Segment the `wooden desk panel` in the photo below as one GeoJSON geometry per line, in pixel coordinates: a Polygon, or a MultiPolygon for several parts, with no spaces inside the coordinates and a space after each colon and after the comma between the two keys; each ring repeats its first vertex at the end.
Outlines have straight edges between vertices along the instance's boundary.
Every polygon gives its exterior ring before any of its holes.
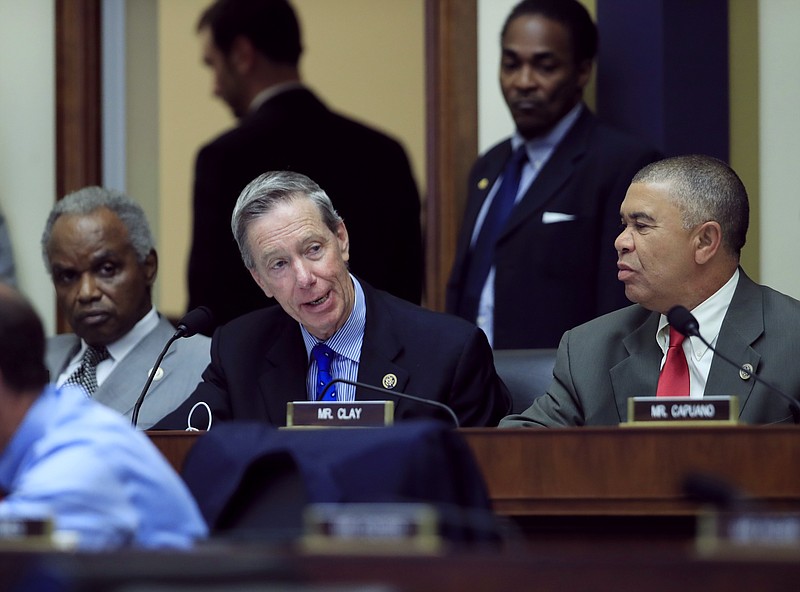
{"type": "Polygon", "coordinates": [[[175,470],[180,474],[186,456],[198,437],[206,432],[193,432],[177,430],[162,431],[156,430],[151,430],[146,432],[150,439],[162,453],[175,470]]]}
{"type": "Polygon", "coordinates": [[[503,515],[582,514],[694,514],[698,508],[683,497],[682,486],[687,475],[696,472],[714,475],[756,499],[769,503],[770,507],[800,509],[800,427],[732,426],[727,427],[707,427],[527,429],[462,429],[463,433],[483,472],[496,512],[503,515]]]}
{"type": "MultiPolygon", "coordinates": [[[[690,472],[703,472],[722,479],[773,509],[800,509],[800,428],[792,426],[725,427],[528,429],[483,429],[469,428],[460,430],[472,450],[485,478],[496,512],[501,515],[518,516],[577,515],[693,515],[699,507],[683,498],[682,481],[690,472]]],[[[196,432],[148,432],[152,439],[179,472],[186,454],[200,433],[196,432]]]]}
{"type": "Polygon", "coordinates": [[[294,590],[298,592],[345,590],[381,592],[483,592],[487,591],[586,592],[729,592],[733,591],[794,592],[800,579],[798,553],[770,554],[752,550],[745,554],[704,557],[684,548],[665,549],[648,545],[538,545],[501,551],[458,549],[435,556],[382,554],[362,555],[306,555],[301,552],[250,543],[237,545],[218,542],[189,552],[132,550],[103,553],[24,553],[0,554],[0,590],[56,589],[63,590],[294,590]],[[32,569],[40,577],[31,578],[32,569]]]}

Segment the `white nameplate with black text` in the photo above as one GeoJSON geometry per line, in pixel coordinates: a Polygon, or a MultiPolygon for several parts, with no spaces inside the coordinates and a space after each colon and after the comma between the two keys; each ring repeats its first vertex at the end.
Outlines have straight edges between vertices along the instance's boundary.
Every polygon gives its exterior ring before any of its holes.
{"type": "Polygon", "coordinates": [[[752,553],[760,549],[768,552],[783,549],[794,553],[800,546],[800,513],[769,511],[762,509],[752,508],[748,510],[724,512],[708,512],[700,514],[698,523],[697,548],[702,552],[728,551],[739,549],[752,553]]]}
{"type": "Polygon", "coordinates": [[[354,503],[346,504],[322,503],[308,505],[304,513],[305,533],[301,542],[305,550],[317,553],[399,554],[414,553],[435,553],[440,551],[442,543],[439,533],[439,515],[433,506],[421,503],[354,503]]]}
{"type": "Polygon", "coordinates": [[[708,396],[698,399],[694,399],[687,397],[633,397],[628,399],[628,421],[621,425],[685,425],[689,423],[701,425],[729,425],[738,423],[738,399],[734,396],[708,396]]]}
{"type": "Polygon", "coordinates": [[[317,401],[296,401],[287,403],[287,427],[381,427],[393,424],[394,410],[394,401],[321,402],[317,401]]]}

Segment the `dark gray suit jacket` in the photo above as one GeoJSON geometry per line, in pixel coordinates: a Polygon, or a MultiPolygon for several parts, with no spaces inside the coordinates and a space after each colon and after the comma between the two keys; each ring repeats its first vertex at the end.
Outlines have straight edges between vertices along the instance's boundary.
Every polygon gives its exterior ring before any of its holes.
{"type": "MultiPolygon", "coordinates": [[[[546,393],[521,414],[508,416],[502,420],[500,427],[542,426],[546,427],[616,425],[627,420],[627,402],[630,397],[655,395],[662,353],[655,340],[659,314],[635,305],[597,318],[565,333],[561,341],[554,370],[554,379],[546,393]]],[[[733,298],[721,328],[716,347],[722,354],[740,364],[750,363],[758,376],[795,399],[800,394],[800,302],[765,286],[756,284],[740,270],[740,278],[733,298]]],[[[786,401],[767,387],[751,378],[741,379],[738,369],[714,355],[705,391],[706,395],[736,395],[739,399],[741,422],[753,424],[792,422],[792,417],[786,401]]]]}
{"type": "MultiPolygon", "coordinates": [[[[141,429],[147,429],[176,408],[190,395],[200,381],[202,373],[210,360],[210,338],[198,334],[192,337],[179,339],[171,346],[161,363],[162,373],[156,373],[140,411],[137,426],[141,429]]],[[[126,357],[116,365],[111,373],[96,392],[93,398],[130,418],[135,403],[160,352],[175,332],[175,328],[164,317],[159,317],[159,322],[155,329],[142,339],[126,357]]],[[[81,347],[81,340],[76,334],[62,334],[48,338],[46,361],[53,383],[81,347]]]]}

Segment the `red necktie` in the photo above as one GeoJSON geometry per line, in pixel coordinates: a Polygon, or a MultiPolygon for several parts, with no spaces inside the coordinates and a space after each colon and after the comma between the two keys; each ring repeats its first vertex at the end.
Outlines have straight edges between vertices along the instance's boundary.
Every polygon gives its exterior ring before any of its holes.
{"type": "Polygon", "coordinates": [[[669,345],[665,363],[659,377],[656,396],[663,397],[690,396],[690,381],[687,361],[681,346],[685,337],[670,326],[669,345]]]}

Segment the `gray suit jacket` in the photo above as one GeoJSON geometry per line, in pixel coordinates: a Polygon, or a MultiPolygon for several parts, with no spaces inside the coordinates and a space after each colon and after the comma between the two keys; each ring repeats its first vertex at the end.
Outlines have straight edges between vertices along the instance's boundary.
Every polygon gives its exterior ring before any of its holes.
{"type": "MultiPolygon", "coordinates": [[[[176,408],[193,392],[210,360],[210,338],[198,335],[188,338],[178,339],[172,345],[161,363],[163,374],[159,377],[157,372],[140,410],[137,426],[141,429],[147,429],[176,408]]],[[[160,352],[175,332],[175,328],[164,317],[159,317],[159,323],[113,370],[93,396],[96,400],[130,418],[135,403],[160,352]]],[[[53,382],[81,347],[81,339],[76,334],[62,334],[48,338],[46,361],[53,382]]]]}
{"type": "MultiPolygon", "coordinates": [[[[508,416],[501,421],[500,427],[542,426],[546,427],[616,425],[627,420],[627,399],[636,396],[655,396],[662,353],[655,340],[659,314],[635,305],[597,318],[565,333],[561,340],[554,369],[554,379],[546,393],[521,414],[508,416]]],[[[740,364],[750,363],[759,377],[795,399],[800,392],[800,302],[767,287],[756,284],[740,270],[740,278],[732,301],[722,325],[716,347],[722,354],[740,364]]],[[[741,422],[754,424],[792,422],[792,417],[786,401],[767,387],[751,378],[742,380],[737,369],[715,355],[713,359],[705,390],[706,395],[735,395],[739,398],[741,422]]]]}

